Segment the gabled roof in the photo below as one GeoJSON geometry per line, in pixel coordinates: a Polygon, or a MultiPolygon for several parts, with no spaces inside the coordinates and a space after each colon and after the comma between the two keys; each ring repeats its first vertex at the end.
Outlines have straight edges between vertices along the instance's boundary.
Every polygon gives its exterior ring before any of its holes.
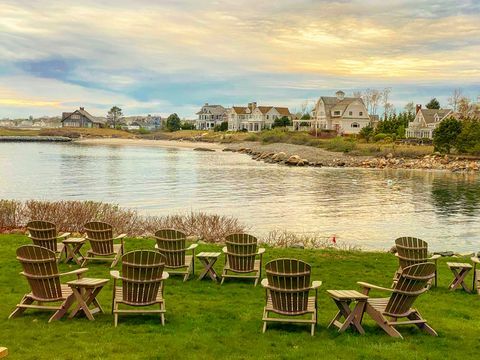
{"type": "Polygon", "coordinates": [[[222,115],[227,110],[221,105],[204,105],[199,112],[196,113],[197,115],[204,114],[204,109],[207,109],[209,114],[216,115],[222,115]]]}
{"type": "Polygon", "coordinates": [[[101,117],[96,117],[92,115],[86,111],[82,108],[79,109],[74,111],[75,112],[69,113],[63,113],[62,116],[62,122],[69,118],[72,115],[76,113],[77,113],[84,116],[85,117],[93,123],[105,124],[106,123],[106,119],[101,117]]]}
{"type": "Polygon", "coordinates": [[[441,121],[446,117],[452,113],[452,109],[422,109],[418,110],[420,111],[424,119],[426,124],[436,123],[435,113],[436,114],[438,115],[438,121],[441,121]]]}
{"type": "Polygon", "coordinates": [[[321,96],[320,98],[325,106],[325,115],[329,120],[331,117],[331,111],[339,111],[343,114],[348,107],[350,105],[355,102],[358,102],[364,105],[362,98],[350,97],[345,97],[341,99],[337,97],[321,96]]]}
{"type": "Polygon", "coordinates": [[[237,115],[246,114],[247,107],[232,106],[232,109],[237,115]]]}

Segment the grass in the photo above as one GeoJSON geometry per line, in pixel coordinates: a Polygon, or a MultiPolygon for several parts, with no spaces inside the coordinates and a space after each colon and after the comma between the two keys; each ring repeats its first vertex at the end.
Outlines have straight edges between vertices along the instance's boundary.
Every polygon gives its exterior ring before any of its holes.
{"type": "Polygon", "coordinates": [[[65,136],[75,138],[82,136],[85,137],[103,137],[126,138],[135,138],[135,135],[126,131],[106,128],[62,128],[40,129],[36,130],[26,129],[0,128],[0,136],[65,136]]]}
{"type": "MultiPolygon", "coordinates": [[[[480,297],[459,291],[449,292],[446,288],[451,277],[443,258],[439,263],[440,275],[439,286],[418,299],[416,306],[439,334],[437,338],[424,334],[412,326],[404,326],[401,330],[405,340],[396,340],[388,337],[367,317],[364,322],[366,336],[361,336],[349,331],[341,335],[326,326],[336,312],[336,307],[326,294],[326,289],[358,289],[356,281],[361,280],[389,286],[397,263],[391,254],[326,250],[281,249],[267,248],[265,260],[281,257],[293,257],[302,259],[312,264],[313,280],[322,280],[323,284],[319,296],[319,323],[315,337],[311,337],[307,326],[293,325],[271,325],[265,334],[261,333],[264,292],[260,286],[254,288],[251,282],[229,281],[220,287],[209,280],[199,281],[193,279],[185,283],[176,277],[168,280],[165,289],[167,326],[162,327],[155,316],[125,316],[120,318],[118,329],[114,327],[110,310],[112,281],[98,296],[107,313],[97,315],[93,323],[84,318],[66,319],[48,324],[49,313],[28,311],[20,318],[5,320],[27,289],[27,282],[18,274],[21,269],[15,257],[15,251],[18,246],[30,243],[23,235],[0,235],[0,279],[2,294],[0,305],[0,316],[3,320],[0,330],[0,346],[8,347],[11,359],[97,359],[120,358],[137,359],[218,358],[237,359],[260,358],[275,359],[279,358],[378,359],[407,359],[474,358],[478,357],[480,305],[480,297]]],[[[104,263],[90,263],[88,277],[109,278],[109,267],[104,263]]],[[[127,250],[153,247],[153,240],[128,239],[126,243],[127,250]]],[[[216,245],[200,245],[198,251],[219,250],[216,245]]],[[[74,269],[78,266],[59,264],[62,271],[74,269]]],[[[220,272],[222,265],[221,258],[214,268],[220,272]]],[[[201,267],[197,261],[196,276],[201,267]]]]}

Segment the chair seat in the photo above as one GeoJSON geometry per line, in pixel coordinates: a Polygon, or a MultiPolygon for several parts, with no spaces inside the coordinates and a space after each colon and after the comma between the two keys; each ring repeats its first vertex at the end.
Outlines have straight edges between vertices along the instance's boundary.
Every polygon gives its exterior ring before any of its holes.
{"type": "MultiPolygon", "coordinates": [[[[137,305],[138,306],[145,306],[145,304],[140,304],[142,303],[137,304],[130,302],[124,300],[123,295],[123,288],[118,286],[116,287],[115,288],[115,300],[119,303],[124,303],[133,306],[137,305]]],[[[160,287],[157,293],[156,299],[154,303],[160,303],[164,301],[162,294],[161,287],[160,287]]],[[[146,304],[149,305],[151,304],[146,304]]]]}
{"type": "Polygon", "coordinates": [[[369,298],[367,301],[367,303],[373,307],[376,310],[380,312],[384,312],[390,299],[391,298],[369,298]]]}
{"type": "Polygon", "coordinates": [[[258,272],[260,269],[260,260],[255,260],[254,263],[253,269],[248,271],[234,269],[229,266],[231,265],[227,262],[226,266],[225,264],[225,269],[228,270],[235,272],[241,272],[245,273],[252,272],[258,272]]]}
{"type": "Polygon", "coordinates": [[[99,256],[108,256],[112,255],[117,254],[120,252],[122,245],[123,244],[113,244],[113,253],[105,254],[96,253],[91,249],[86,252],[92,254],[99,256]]]}
{"type": "Polygon", "coordinates": [[[172,267],[172,266],[165,265],[165,268],[172,269],[176,269],[188,267],[192,264],[193,259],[192,255],[185,255],[185,261],[184,265],[172,267]]]}
{"type": "Polygon", "coordinates": [[[60,298],[48,299],[42,298],[38,298],[31,293],[27,294],[27,298],[28,297],[37,301],[45,302],[49,302],[62,301],[64,300],[73,294],[73,292],[71,288],[66,284],[61,284],[61,289],[62,295],[60,298]]]}
{"type": "MultiPolygon", "coordinates": [[[[315,296],[312,296],[308,298],[307,310],[304,312],[301,313],[314,313],[316,312],[315,305],[315,296]]],[[[272,299],[270,294],[269,293],[265,310],[270,311],[271,311],[285,315],[287,315],[285,312],[274,309],[272,299]]],[[[293,314],[291,315],[295,315],[297,314],[293,314]]]]}

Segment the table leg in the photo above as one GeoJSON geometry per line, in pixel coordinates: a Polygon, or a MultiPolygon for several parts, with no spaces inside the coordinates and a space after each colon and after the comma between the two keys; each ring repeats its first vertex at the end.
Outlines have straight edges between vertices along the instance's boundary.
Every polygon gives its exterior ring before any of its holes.
{"type": "Polygon", "coordinates": [[[217,281],[217,275],[213,268],[213,266],[215,263],[217,259],[215,258],[210,259],[206,258],[200,258],[200,260],[203,264],[204,265],[204,269],[199,276],[199,280],[201,280],[208,274],[210,278],[214,281],[217,281]]]}
{"type": "MultiPolygon", "coordinates": [[[[74,287],[73,286],[72,290],[74,294],[77,301],[77,306],[72,312],[69,317],[69,318],[73,318],[77,313],[80,309],[82,309],[84,313],[89,320],[94,320],[94,318],[89,309],[83,297],[78,288],[74,287]]],[[[87,290],[85,295],[88,299],[90,291],[90,290],[87,290]]]]}
{"type": "Polygon", "coordinates": [[[454,290],[460,286],[467,292],[470,293],[470,289],[465,285],[464,280],[468,273],[470,269],[461,269],[459,272],[457,269],[453,268],[451,270],[455,277],[449,286],[449,289],[453,291],[454,290]]]}

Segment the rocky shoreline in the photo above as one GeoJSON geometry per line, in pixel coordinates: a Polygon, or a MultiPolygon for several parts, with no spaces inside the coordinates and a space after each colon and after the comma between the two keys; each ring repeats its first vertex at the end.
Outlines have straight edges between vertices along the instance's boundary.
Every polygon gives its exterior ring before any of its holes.
{"type": "Polygon", "coordinates": [[[478,172],[480,169],[480,161],[476,160],[464,159],[453,156],[433,154],[416,159],[406,158],[399,158],[390,153],[383,157],[350,156],[345,154],[339,154],[336,156],[329,152],[328,156],[322,156],[325,150],[319,149],[317,156],[310,156],[310,158],[300,151],[294,154],[290,151],[273,151],[270,149],[259,149],[239,146],[241,147],[228,147],[222,150],[227,151],[242,153],[250,155],[253,160],[282,165],[291,166],[330,167],[348,167],[378,169],[412,169],[435,170],[444,170],[454,172],[478,172]]]}
{"type": "Polygon", "coordinates": [[[73,140],[69,137],[59,136],[0,136],[0,142],[69,142],[73,140]]]}

